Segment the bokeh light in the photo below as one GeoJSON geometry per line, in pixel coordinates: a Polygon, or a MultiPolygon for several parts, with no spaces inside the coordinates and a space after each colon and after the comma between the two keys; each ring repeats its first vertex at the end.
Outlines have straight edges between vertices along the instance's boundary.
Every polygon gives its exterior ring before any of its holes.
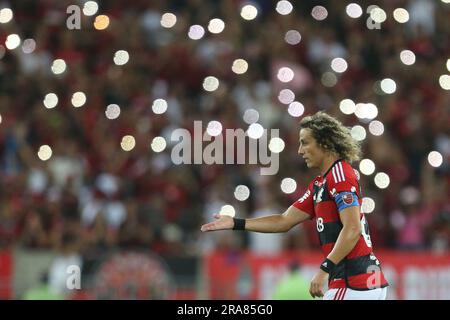
{"type": "Polygon", "coordinates": [[[164,151],[167,145],[167,143],[164,137],[158,136],[156,137],[154,137],[151,143],[151,150],[157,153],[164,151]]]}
{"type": "Polygon", "coordinates": [[[48,145],[41,145],[39,149],[37,154],[40,160],[45,161],[49,160],[51,158],[52,154],[52,148],[48,145]]]}
{"type": "Polygon", "coordinates": [[[109,25],[110,24],[110,20],[108,16],[104,15],[100,15],[96,17],[94,23],[94,28],[97,30],[102,30],[106,29],[109,25]]]}
{"type": "Polygon", "coordinates": [[[135,147],[136,143],[135,138],[131,135],[125,135],[122,139],[120,144],[122,149],[127,152],[131,151],[135,147]]]}
{"type": "Polygon", "coordinates": [[[356,110],[356,104],[350,99],[344,99],[340,102],[339,107],[341,112],[347,115],[353,114],[356,110]]]}
{"type": "Polygon", "coordinates": [[[361,209],[363,213],[367,213],[368,214],[373,212],[375,208],[375,202],[372,198],[368,197],[364,197],[362,200],[362,202],[361,209]]]}
{"type": "Polygon", "coordinates": [[[116,65],[125,65],[129,60],[129,55],[128,51],[124,50],[119,50],[115,52],[113,60],[116,65]]]}
{"type": "Polygon", "coordinates": [[[243,185],[238,185],[235,189],[234,193],[234,197],[239,201],[244,201],[248,199],[250,195],[250,190],[247,186],[243,185]]]}
{"type": "Polygon", "coordinates": [[[395,20],[399,23],[406,23],[409,19],[409,14],[407,10],[403,8],[398,8],[394,10],[393,15],[395,20]]]}
{"type": "Polygon", "coordinates": [[[321,21],[327,18],[328,14],[328,12],[326,8],[322,6],[315,6],[312,10],[311,14],[313,18],[319,21],[321,21]]]}
{"type": "Polygon", "coordinates": [[[164,13],[161,17],[160,23],[162,27],[167,28],[171,28],[176,25],[177,19],[177,18],[175,14],[168,12],[166,13],[164,13]]]}
{"type": "Polygon", "coordinates": [[[402,50],[400,54],[400,59],[403,64],[408,65],[412,65],[414,64],[416,60],[416,58],[415,53],[410,50],[402,50]]]}
{"type": "Polygon", "coordinates": [[[274,153],[279,153],[283,151],[285,147],[285,143],[284,140],[278,137],[272,137],[269,143],[269,150],[274,153]]]}
{"type": "Polygon", "coordinates": [[[294,72],[291,68],[287,67],[283,67],[278,70],[277,77],[281,82],[287,83],[293,80],[294,76],[294,72]]]}
{"type": "Polygon", "coordinates": [[[291,103],[295,100],[295,95],[293,91],[289,89],[282,89],[279,94],[278,96],[278,100],[282,103],[287,105],[291,103]]]}
{"type": "Polygon", "coordinates": [[[92,16],[96,14],[99,8],[97,2],[93,1],[88,1],[84,4],[83,11],[84,15],[88,16],[92,16]]]}
{"type": "Polygon", "coordinates": [[[221,134],[223,129],[223,127],[221,123],[219,121],[213,120],[208,123],[206,131],[211,136],[217,136],[221,134]]]}
{"type": "Polygon", "coordinates": [[[346,6],[346,12],[349,17],[354,18],[359,18],[363,13],[363,11],[360,5],[356,3],[350,3],[350,4],[346,6]]]}
{"type": "Polygon", "coordinates": [[[44,99],[43,103],[46,108],[49,109],[56,107],[58,103],[58,98],[56,94],[54,93],[48,93],[44,98],[44,99]]]}
{"type": "Polygon", "coordinates": [[[163,99],[155,99],[152,105],[152,111],[156,114],[162,114],[166,112],[168,107],[167,101],[163,99]]]}
{"type": "Polygon", "coordinates": [[[111,104],[109,105],[108,105],[105,111],[105,115],[108,119],[112,120],[118,118],[120,115],[121,110],[119,106],[116,104],[111,104]]]}
{"type": "Polygon", "coordinates": [[[284,178],[281,183],[281,188],[282,192],[286,194],[290,194],[296,191],[297,187],[297,184],[295,180],[291,178],[284,178]]]}
{"type": "Polygon", "coordinates": [[[359,165],[359,170],[365,175],[370,175],[374,173],[375,169],[375,165],[373,161],[369,159],[362,159],[359,165]]]}
{"type": "Polygon", "coordinates": [[[428,159],[429,164],[434,167],[439,167],[442,165],[443,161],[443,157],[441,153],[437,151],[431,151],[428,155],[427,159],[428,159]]]}
{"type": "Polygon", "coordinates": [[[252,5],[249,4],[242,7],[240,15],[245,20],[252,20],[256,18],[258,14],[258,11],[256,7],[252,5]]]}
{"type": "Polygon", "coordinates": [[[204,90],[209,91],[207,92],[212,92],[218,89],[219,85],[219,80],[215,77],[213,76],[209,76],[205,78],[203,82],[203,86],[204,90]]]}
{"type": "Polygon", "coordinates": [[[374,22],[379,23],[383,23],[387,18],[386,12],[382,9],[379,7],[374,7],[370,12],[370,17],[374,22]]]}
{"type": "Polygon", "coordinates": [[[338,73],[342,73],[346,71],[348,67],[348,65],[345,59],[341,58],[337,57],[339,58],[334,58],[331,63],[331,66],[332,70],[338,73]]]}
{"type": "Polygon", "coordinates": [[[253,139],[257,139],[261,138],[264,133],[264,129],[262,125],[258,123],[252,123],[249,127],[247,131],[247,135],[251,138],[253,139]]]}
{"type": "Polygon", "coordinates": [[[220,211],[219,214],[222,215],[228,215],[226,216],[234,217],[235,215],[235,208],[231,205],[225,205],[223,206],[222,206],[220,211]]]}
{"type": "Polygon", "coordinates": [[[356,126],[353,126],[350,132],[352,137],[356,140],[359,141],[363,141],[366,137],[366,132],[365,128],[359,125],[354,125],[356,126]]]}
{"type": "Polygon", "coordinates": [[[13,18],[13,11],[9,8],[4,8],[0,10],[0,23],[6,23],[10,22],[13,18]]]}
{"type": "Polygon", "coordinates": [[[377,117],[378,113],[378,108],[372,103],[357,103],[356,106],[355,115],[360,119],[367,119],[371,120],[377,117]]]}
{"type": "Polygon", "coordinates": [[[21,43],[21,38],[16,34],[11,34],[7,36],[5,43],[6,48],[10,50],[13,50],[17,48],[21,43]]]}
{"type": "Polygon", "coordinates": [[[332,72],[326,72],[322,75],[321,80],[322,84],[327,87],[332,87],[336,85],[337,83],[337,79],[336,75],[332,72]]]}
{"type": "Polygon", "coordinates": [[[232,67],[232,71],[237,74],[244,74],[248,69],[248,64],[246,60],[242,59],[237,59],[233,61],[232,67]]]}
{"type": "Polygon", "coordinates": [[[289,1],[283,0],[278,2],[276,6],[276,10],[279,14],[283,15],[287,15],[291,13],[293,9],[293,8],[292,4],[289,1]]]}
{"type": "Polygon", "coordinates": [[[250,125],[251,124],[256,123],[259,119],[259,113],[257,110],[253,109],[247,109],[244,113],[243,118],[244,122],[250,125]]]}
{"type": "Polygon", "coordinates": [[[34,39],[25,39],[23,42],[22,47],[22,51],[27,54],[29,54],[35,51],[36,47],[36,43],[34,39]]]}
{"type": "Polygon", "coordinates": [[[218,34],[222,32],[224,30],[225,26],[225,25],[224,21],[218,18],[213,18],[215,19],[211,19],[208,25],[208,31],[214,34],[218,34]]]}
{"type": "Polygon", "coordinates": [[[193,25],[189,28],[188,37],[193,40],[197,40],[202,39],[205,34],[205,32],[204,28],[200,25],[193,25]]]}
{"type": "Polygon", "coordinates": [[[289,103],[288,112],[292,117],[298,117],[302,116],[305,110],[304,105],[301,103],[297,101],[295,101],[290,104],[289,103]]]}
{"type": "Polygon", "coordinates": [[[58,59],[54,60],[52,65],[51,68],[52,72],[55,74],[59,74],[63,73],[66,69],[67,66],[65,61],[62,59],[58,59]]]}
{"type": "Polygon", "coordinates": [[[391,94],[395,93],[396,89],[396,83],[393,79],[387,78],[386,78],[381,81],[380,85],[383,92],[387,94],[391,94]]]}
{"type": "Polygon", "coordinates": [[[71,102],[73,106],[77,108],[82,106],[85,104],[87,99],[85,94],[82,92],[75,92],[72,96],[71,102]]]}
{"type": "Polygon", "coordinates": [[[377,187],[381,189],[384,189],[388,187],[390,183],[390,179],[388,175],[387,174],[383,172],[380,172],[376,174],[374,178],[374,182],[377,187]]]}
{"type": "Polygon", "coordinates": [[[376,120],[369,122],[369,131],[372,135],[377,136],[381,136],[384,132],[384,124],[381,122],[377,120],[376,120]]]}
{"type": "Polygon", "coordinates": [[[446,75],[441,75],[439,79],[439,83],[442,89],[446,90],[450,90],[450,75],[444,74],[446,75]]]}
{"type": "Polygon", "coordinates": [[[296,45],[300,43],[301,41],[301,33],[296,30],[290,30],[286,32],[285,37],[285,42],[291,45],[296,45]]]}

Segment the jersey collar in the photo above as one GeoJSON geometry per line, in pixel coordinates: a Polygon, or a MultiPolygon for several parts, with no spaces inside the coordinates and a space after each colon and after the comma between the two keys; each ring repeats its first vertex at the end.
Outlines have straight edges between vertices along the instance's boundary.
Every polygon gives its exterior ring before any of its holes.
{"type": "Polygon", "coordinates": [[[334,166],[334,165],[343,160],[341,157],[340,159],[336,160],[329,168],[322,176],[322,178],[325,178],[330,171],[334,166]]]}

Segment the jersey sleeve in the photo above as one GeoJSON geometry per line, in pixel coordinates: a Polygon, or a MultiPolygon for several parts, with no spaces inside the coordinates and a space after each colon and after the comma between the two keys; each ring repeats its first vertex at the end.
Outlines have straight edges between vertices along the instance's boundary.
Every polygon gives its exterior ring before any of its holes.
{"type": "Polygon", "coordinates": [[[315,215],[314,211],[313,192],[313,183],[310,183],[310,184],[302,197],[291,205],[302,211],[308,214],[313,218],[315,215]]]}
{"type": "Polygon", "coordinates": [[[342,161],[335,164],[332,168],[330,173],[327,178],[328,182],[329,190],[331,195],[334,199],[339,212],[349,207],[354,206],[360,206],[360,194],[359,177],[359,173],[355,170],[348,164],[342,161]]]}

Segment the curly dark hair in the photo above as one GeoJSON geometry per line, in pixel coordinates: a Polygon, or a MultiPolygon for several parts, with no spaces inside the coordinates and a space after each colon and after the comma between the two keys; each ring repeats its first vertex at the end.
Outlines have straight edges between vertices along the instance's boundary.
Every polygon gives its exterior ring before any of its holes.
{"type": "Polygon", "coordinates": [[[358,161],[361,157],[361,148],[360,143],[353,138],[350,133],[350,130],[346,127],[338,120],[327,114],[324,112],[320,111],[315,114],[304,118],[300,122],[300,128],[307,128],[311,129],[314,138],[319,146],[336,154],[348,162],[358,161]]]}

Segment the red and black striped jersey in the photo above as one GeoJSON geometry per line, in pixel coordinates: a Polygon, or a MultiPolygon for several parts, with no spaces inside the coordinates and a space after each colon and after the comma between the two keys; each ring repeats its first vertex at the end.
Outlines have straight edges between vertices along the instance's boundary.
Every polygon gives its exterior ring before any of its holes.
{"type": "Polygon", "coordinates": [[[346,287],[357,290],[367,290],[380,287],[384,287],[388,285],[381,268],[380,262],[374,255],[367,222],[364,215],[361,211],[362,200],[359,182],[359,173],[343,160],[337,160],[323,176],[316,177],[310,184],[304,195],[292,205],[316,219],[316,225],[323,254],[326,258],[332,250],[343,227],[340,217],[337,201],[338,196],[346,205],[356,204],[360,210],[361,234],[355,246],[347,256],[338,264],[330,276],[329,288],[339,288],[346,287]]]}

